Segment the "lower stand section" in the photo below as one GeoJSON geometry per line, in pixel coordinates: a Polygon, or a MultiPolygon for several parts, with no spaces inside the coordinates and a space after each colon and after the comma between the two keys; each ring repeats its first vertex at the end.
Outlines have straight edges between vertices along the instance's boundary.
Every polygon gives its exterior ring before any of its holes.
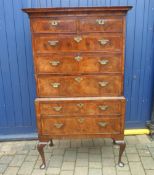
{"type": "MultiPolygon", "coordinates": [[[[49,143],[47,142],[39,142],[37,146],[37,149],[40,155],[42,160],[42,164],[40,165],[40,169],[45,169],[46,167],[45,157],[44,152],[44,147],[49,143]]],[[[118,166],[120,167],[124,167],[124,164],[121,160],[122,156],[126,146],[126,144],[124,140],[114,140],[113,138],[113,143],[116,144],[118,144],[120,147],[119,153],[118,166]]],[[[53,146],[53,142],[51,138],[49,146],[53,146]]]]}
{"type": "Polygon", "coordinates": [[[125,149],[126,145],[125,141],[121,140],[123,141],[118,141],[114,140],[114,143],[118,144],[120,147],[119,153],[118,166],[120,167],[124,167],[124,164],[121,160],[121,158],[125,149]]]}

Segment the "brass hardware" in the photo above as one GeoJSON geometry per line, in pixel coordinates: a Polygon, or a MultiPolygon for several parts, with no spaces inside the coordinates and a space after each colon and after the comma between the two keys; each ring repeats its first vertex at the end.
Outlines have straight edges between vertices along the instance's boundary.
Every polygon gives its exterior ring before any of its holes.
{"type": "Polygon", "coordinates": [[[82,40],[82,37],[80,36],[76,36],[75,38],[74,36],[74,40],[78,43],[82,40]]]}
{"type": "Polygon", "coordinates": [[[97,19],[96,22],[96,23],[100,25],[104,25],[105,24],[105,20],[101,19],[97,19]]]}
{"type": "Polygon", "coordinates": [[[80,77],[76,77],[75,80],[76,81],[79,83],[84,79],[80,77]]]}
{"type": "Polygon", "coordinates": [[[54,88],[59,88],[60,84],[61,83],[51,83],[51,86],[54,88]]]}
{"type": "Polygon", "coordinates": [[[101,65],[105,65],[108,64],[109,61],[107,60],[99,60],[99,62],[101,65]]]}
{"type": "Polygon", "coordinates": [[[53,66],[58,66],[60,63],[60,61],[50,61],[49,64],[53,66]]]}
{"type": "Polygon", "coordinates": [[[83,57],[77,56],[73,58],[77,61],[78,61],[78,62],[82,60],[82,58],[83,57]]]}
{"type": "Polygon", "coordinates": [[[106,127],[108,123],[104,122],[98,122],[98,125],[102,127],[106,127]]]}
{"type": "Polygon", "coordinates": [[[48,44],[51,46],[55,46],[60,42],[58,40],[54,40],[52,41],[48,41],[48,44]]]}
{"type": "Polygon", "coordinates": [[[110,82],[103,81],[98,83],[100,84],[99,85],[102,87],[104,87],[108,85],[109,83],[110,82]]]}
{"type": "Polygon", "coordinates": [[[57,26],[60,21],[58,20],[50,20],[49,23],[51,26],[57,26]]]}
{"type": "Polygon", "coordinates": [[[97,107],[101,108],[100,109],[104,111],[108,109],[108,106],[106,105],[101,105],[97,107]]]}
{"type": "Polygon", "coordinates": [[[82,103],[80,103],[76,105],[80,108],[81,108],[85,105],[82,103]]]}
{"type": "Polygon", "coordinates": [[[83,118],[79,118],[78,121],[79,123],[83,123],[85,119],[83,118]]]}
{"type": "Polygon", "coordinates": [[[104,39],[100,39],[102,40],[97,40],[99,41],[101,45],[105,45],[110,42],[108,41],[110,40],[104,39]]]}
{"type": "Polygon", "coordinates": [[[54,126],[59,129],[65,124],[62,123],[55,123],[54,126]]]}
{"type": "Polygon", "coordinates": [[[62,106],[57,106],[53,107],[54,110],[58,112],[62,109],[62,106]]]}

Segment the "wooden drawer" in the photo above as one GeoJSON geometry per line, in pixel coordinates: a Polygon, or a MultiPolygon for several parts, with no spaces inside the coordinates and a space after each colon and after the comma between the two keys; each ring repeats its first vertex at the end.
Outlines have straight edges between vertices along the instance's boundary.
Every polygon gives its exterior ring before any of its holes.
{"type": "Polygon", "coordinates": [[[58,135],[79,134],[83,133],[88,134],[115,134],[120,133],[120,128],[121,130],[120,123],[120,118],[106,118],[94,117],[63,117],[59,118],[55,117],[51,118],[47,116],[42,118],[41,119],[41,130],[43,135],[58,135]]]}
{"type": "Polygon", "coordinates": [[[66,74],[85,73],[98,73],[117,72],[121,72],[122,70],[122,55],[120,54],[110,54],[100,53],[82,54],[78,53],[80,54],[56,54],[41,56],[37,56],[35,60],[36,60],[36,72],[39,73],[47,73],[62,74],[66,74]]]}
{"type": "Polygon", "coordinates": [[[34,39],[34,48],[37,54],[38,53],[52,53],[61,51],[62,52],[76,52],[89,51],[87,52],[94,51],[122,51],[123,40],[121,34],[93,34],[89,35],[57,35],[59,36],[53,35],[45,35],[35,36],[34,39]]]}
{"type": "Polygon", "coordinates": [[[75,115],[113,115],[117,115],[117,116],[121,114],[122,107],[125,107],[123,106],[123,102],[124,101],[116,99],[118,100],[75,100],[71,101],[66,100],[62,101],[46,101],[40,102],[40,114],[43,115],[55,115],[59,116],[68,115],[68,116],[75,115]]]}
{"type": "Polygon", "coordinates": [[[122,32],[123,30],[123,21],[121,17],[117,18],[111,17],[103,17],[97,16],[99,17],[88,17],[87,19],[87,17],[80,19],[79,27],[79,31],[82,32],[122,32]]]}
{"type": "Polygon", "coordinates": [[[77,31],[77,27],[76,23],[77,23],[75,19],[71,19],[65,18],[66,19],[58,18],[42,18],[40,19],[36,19],[32,20],[32,32],[37,33],[75,33],[77,31]]]}
{"type": "Polygon", "coordinates": [[[122,76],[120,75],[94,75],[74,76],[62,76],[42,75],[44,74],[37,76],[37,90],[38,94],[36,94],[40,97],[64,97],[91,96],[117,96],[122,95],[122,76]]]}

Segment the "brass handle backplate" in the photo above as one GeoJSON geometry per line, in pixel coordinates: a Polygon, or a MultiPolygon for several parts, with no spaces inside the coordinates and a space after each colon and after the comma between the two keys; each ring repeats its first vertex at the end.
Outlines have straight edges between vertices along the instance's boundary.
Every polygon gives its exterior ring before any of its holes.
{"type": "Polygon", "coordinates": [[[50,20],[49,22],[50,26],[59,26],[57,25],[61,22],[58,20],[50,20]]]}
{"type": "Polygon", "coordinates": [[[97,107],[99,107],[99,110],[100,108],[103,112],[104,111],[108,109],[108,106],[106,105],[101,105],[97,107]]]}
{"type": "Polygon", "coordinates": [[[54,125],[57,129],[61,129],[59,128],[63,127],[64,124],[62,123],[55,123],[54,125]]]}
{"type": "Polygon", "coordinates": [[[104,25],[105,24],[105,20],[101,19],[97,19],[96,22],[96,23],[100,25],[104,25]]]}
{"type": "Polygon", "coordinates": [[[49,64],[53,66],[58,66],[60,63],[60,61],[55,61],[57,60],[53,61],[50,61],[49,64]]]}
{"type": "Polygon", "coordinates": [[[99,82],[99,84],[101,87],[105,87],[110,83],[106,81],[101,81],[103,82],[99,82]]]}
{"type": "Polygon", "coordinates": [[[102,39],[100,40],[97,41],[102,45],[105,45],[109,43],[109,40],[107,39],[102,39]]]}
{"type": "Polygon", "coordinates": [[[74,40],[78,43],[82,40],[82,37],[80,36],[76,36],[75,38],[74,36],[74,40]]]}
{"type": "Polygon", "coordinates": [[[58,83],[51,83],[50,85],[54,88],[60,88],[58,87],[62,84],[58,83]]]}
{"type": "Polygon", "coordinates": [[[59,112],[62,108],[62,106],[56,106],[52,108],[57,112],[59,112]]]}
{"type": "Polygon", "coordinates": [[[105,65],[108,64],[109,61],[107,60],[99,60],[99,62],[101,65],[105,65]]]}
{"type": "Polygon", "coordinates": [[[101,127],[105,127],[109,124],[106,122],[98,122],[98,125],[101,127]]]}
{"type": "Polygon", "coordinates": [[[81,62],[82,58],[81,56],[78,56],[74,57],[75,60],[79,62],[80,60],[81,62]]]}
{"type": "Polygon", "coordinates": [[[51,40],[47,42],[49,43],[48,44],[51,46],[57,46],[59,42],[58,40],[51,40]]]}

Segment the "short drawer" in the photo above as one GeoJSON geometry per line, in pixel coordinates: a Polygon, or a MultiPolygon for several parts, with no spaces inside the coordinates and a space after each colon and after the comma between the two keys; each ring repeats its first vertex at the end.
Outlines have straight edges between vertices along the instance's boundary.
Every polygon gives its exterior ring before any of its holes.
{"type": "Polygon", "coordinates": [[[71,135],[75,134],[75,135],[83,133],[88,134],[116,134],[120,133],[121,126],[120,125],[120,118],[108,118],[104,119],[97,117],[74,117],[56,118],[58,117],[52,118],[48,118],[48,116],[45,117],[47,118],[41,118],[41,130],[43,135],[66,135],[71,134],[71,135]]]}
{"type": "Polygon", "coordinates": [[[123,44],[123,39],[121,34],[106,34],[102,33],[104,34],[100,34],[82,35],[57,35],[59,36],[53,35],[44,35],[35,36],[34,39],[34,49],[38,54],[41,53],[56,53],[60,51],[63,52],[76,52],[89,51],[87,52],[94,51],[109,51],[122,52],[123,44]]]}
{"type": "Polygon", "coordinates": [[[65,115],[70,116],[75,115],[73,116],[80,115],[117,115],[118,118],[121,113],[122,113],[123,105],[123,101],[118,99],[116,100],[76,100],[70,101],[72,100],[56,101],[46,101],[40,102],[40,114],[43,115],[51,115],[63,116],[65,115]]]}
{"type": "Polygon", "coordinates": [[[46,18],[36,19],[32,20],[32,32],[37,33],[75,33],[77,29],[76,20],[72,19],[67,19],[69,18],[64,19],[60,18],[52,18],[48,17],[50,18],[46,18]]]}
{"type": "Polygon", "coordinates": [[[122,86],[123,82],[122,79],[122,75],[91,75],[71,76],[61,76],[43,75],[43,74],[37,76],[37,87],[38,97],[65,97],[94,96],[117,96],[122,95],[122,91],[123,87],[122,86]]]}
{"type": "Polygon", "coordinates": [[[85,73],[97,73],[120,72],[122,71],[122,55],[120,54],[114,54],[98,53],[94,53],[88,54],[80,53],[78,54],[54,54],[42,56],[37,56],[35,60],[36,60],[36,69],[37,73],[47,73],[62,74],[66,74],[85,73]]]}
{"type": "Polygon", "coordinates": [[[119,18],[115,17],[116,18],[112,17],[102,17],[104,16],[100,17],[99,16],[97,17],[87,17],[80,19],[79,27],[79,31],[82,32],[123,32],[123,20],[120,16],[119,18]]]}

